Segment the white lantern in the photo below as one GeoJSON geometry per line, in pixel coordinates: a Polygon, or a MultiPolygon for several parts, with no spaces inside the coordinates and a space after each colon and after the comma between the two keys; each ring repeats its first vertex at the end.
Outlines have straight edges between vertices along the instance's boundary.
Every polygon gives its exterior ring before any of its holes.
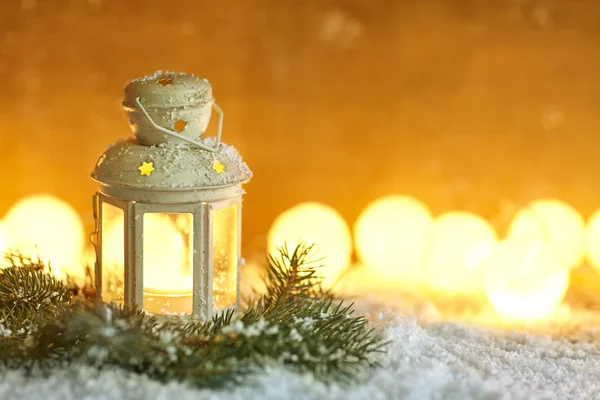
{"type": "Polygon", "coordinates": [[[242,185],[250,179],[252,174],[235,149],[220,142],[223,114],[212,98],[212,89],[207,80],[184,74],[158,73],[153,76],[134,80],[126,87],[124,105],[134,137],[114,144],[99,159],[92,176],[101,186],[94,198],[97,296],[105,301],[114,301],[132,308],[141,308],[153,314],[189,314],[205,319],[210,318],[214,313],[237,305],[239,301],[239,283],[241,255],[241,219],[242,185]],[[220,113],[217,138],[201,138],[209,123],[212,107],[220,113]]]}

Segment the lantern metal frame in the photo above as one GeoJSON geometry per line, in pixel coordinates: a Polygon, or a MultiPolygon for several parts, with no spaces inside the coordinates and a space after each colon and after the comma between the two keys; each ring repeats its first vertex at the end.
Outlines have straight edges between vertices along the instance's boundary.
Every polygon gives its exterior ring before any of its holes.
{"type": "Polygon", "coordinates": [[[241,253],[242,205],[242,190],[241,185],[227,187],[196,190],[153,190],[152,195],[156,202],[143,202],[148,196],[147,190],[102,185],[100,190],[94,195],[94,214],[96,239],[93,243],[96,250],[96,267],[95,274],[97,299],[102,300],[103,269],[102,258],[104,227],[103,203],[123,210],[124,248],[124,274],[123,279],[124,303],[126,307],[143,309],[144,291],[143,277],[144,273],[143,237],[144,227],[144,215],[152,213],[185,214],[192,214],[192,275],[193,279],[192,300],[192,315],[204,319],[209,319],[213,316],[214,232],[215,227],[214,212],[236,204],[236,299],[233,307],[238,307],[240,300],[240,277],[242,261],[241,253]]]}

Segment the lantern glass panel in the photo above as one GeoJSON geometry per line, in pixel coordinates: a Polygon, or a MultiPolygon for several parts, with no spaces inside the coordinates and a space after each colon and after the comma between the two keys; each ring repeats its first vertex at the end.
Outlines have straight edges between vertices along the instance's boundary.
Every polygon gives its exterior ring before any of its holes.
{"type": "Polygon", "coordinates": [[[189,213],[145,213],[143,217],[143,256],[144,310],[154,314],[191,314],[193,305],[192,299],[193,279],[193,215],[189,213]]]}
{"type": "Polygon", "coordinates": [[[102,230],[103,234],[101,254],[102,254],[102,299],[106,302],[114,302],[122,305],[124,300],[124,256],[125,252],[124,235],[124,212],[122,209],[107,203],[102,203],[102,230]]]}
{"type": "Polygon", "coordinates": [[[214,234],[213,239],[213,311],[215,312],[223,309],[236,304],[237,278],[238,252],[238,208],[237,204],[233,204],[227,207],[213,211],[214,234]]]}

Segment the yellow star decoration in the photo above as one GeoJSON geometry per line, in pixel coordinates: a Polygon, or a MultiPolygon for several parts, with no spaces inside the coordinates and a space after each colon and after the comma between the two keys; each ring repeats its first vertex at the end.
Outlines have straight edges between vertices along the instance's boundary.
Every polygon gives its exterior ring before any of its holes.
{"type": "Polygon", "coordinates": [[[145,176],[143,175],[150,176],[155,169],[153,166],[153,162],[147,163],[148,162],[143,162],[143,164],[138,168],[140,171],[140,175],[145,176]]]}
{"type": "Polygon", "coordinates": [[[187,125],[187,122],[183,120],[179,120],[174,123],[174,129],[175,131],[180,133],[180,132],[184,131],[187,125]]]}
{"type": "Polygon", "coordinates": [[[225,168],[225,167],[219,160],[215,161],[212,167],[212,169],[216,171],[219,174],[223,173],[225,168]]]}

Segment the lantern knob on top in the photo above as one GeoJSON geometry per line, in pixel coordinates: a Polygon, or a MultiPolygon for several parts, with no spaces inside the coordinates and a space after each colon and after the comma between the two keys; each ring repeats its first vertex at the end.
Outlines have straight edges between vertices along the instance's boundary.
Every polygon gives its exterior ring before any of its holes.
{"type": "Polygon", "coordinates": [[[173,143],[184,144],[213,152],[219,151],[223,119],[223,113],[212,96],[212,87],[206,79],[199,78],[193,75],[172,73],[160,71],[151,76],[137,79],[128,84],[125,90],[123,105],[129,120],[129,125],[140,144],[150,146],[165,143],[173,143]],[[212,145],[205,144],[201,139],[208,126],[213,106],[219,114],[219,118],[216,139],[212,145]]]}

